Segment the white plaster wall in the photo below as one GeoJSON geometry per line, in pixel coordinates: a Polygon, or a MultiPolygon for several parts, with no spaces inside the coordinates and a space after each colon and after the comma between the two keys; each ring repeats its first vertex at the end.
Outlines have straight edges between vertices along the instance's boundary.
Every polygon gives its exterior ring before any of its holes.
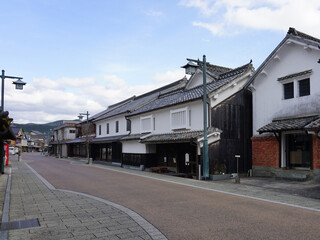
{"type": "Polygon", "coordinates": [[[275,59],[265,67],[264,71],[267,73],[267,76],[260,73],[253,83],[256,90],[253,91],[253,135],[259,135],[256,130],[269,123],[276,118],[300,116],[320,113],[320,66],[317,62],[320,57],[319,50],[315,49],[306,49],[302,46],[297,44],[285,44],[276,55],[281,59],[279,60],[275,59]],[[276,80],[280,77],[304,71],[312,68],[312,73],[310,77],[310,95],[308,96],[298,97],[298,86],[295,82],[294,86],[295,90],[294,98],[283,100],[283,84],[276,80]]]}
{"type": "Polygon", "coordinates": [[[63,133],[63,129],[59,129],[57,132],[57,140],[61,141],[64,139],[63,136],[64,138],[63,133]]]}
{"type": "Polygon", "coordinates": [[[233,82],[225,86],[224,86],[217,90],[209,94],[211,107],[212,108],[216,106],[227,99],[228,98],[241,90],[242,90],[243,86],[247,81],[253,72],[251,71],[244,76],[239,79],[235,79],[238,81],[233,81],[233,82]]]}
{"type": "Polygon", "coordinates": [[[122,144],[122,152],[125,153],[143,153],[141,154],[147,153],[146,145],[144,144],[139,143],[136,139],[135,141],[123,141],[122,144]]]}
{"type": "Polygon", "coordinates": [[[76,135],[76,133],[70,133],[70,130],[75,130],[73,131],[77,130],[73,127],[66,127],[68,128],[64,128],[64,139],[69,139],[67,140],[71,139],[75,139],[76,135]]]}
{"type": "Polygon", "coordinates": [[[202,100],[199,100],[191,102],[177,105],[162,109],[157,110],[139,115],[131,117],[131,134],[140,134],[140,118],[152,115],[155,120],[155,130],[152,131],[153,134],[157,134],[173,132],[170,125],[170,110],[174,110],[182,108],[187,107],[191,110],[191,126],[188,130],[199,130],[203,129],[203,109],[202,100]]]}
{"type": "MultiPolygon", "coordinates": [[[[203,76],[201,71],[196,73],[191,77],[191,79],[189,81],[187,88],[187,89],[191,89],[195,87],[199,86],[203,84],[203,76]]],[[[206,77],[206,82],[209,83],[213,81],[213,78],[211,77],[207,74],[206,77]]]]}
{"type": "Polygon", "coordinates": [[[67,157],[68,156],[67,153],[67,145],[66,144],[62,144],[62,152],[61,153],[62,157],[67,157]]]}
{"type": "Polygon", "coordinates": [[[127,122],[126,124],[126,122],[125,115],[123,114],[113,117],[112,117],[98,121],[95,122],[96,126],[96,138],[108,137],[120,135],[125,135],[129,133],[129,131],[126,131],[127,122]],[[116,121],[119,121],[119,131],[117,134],[116,131],[116,121]],[[107,123],[109,123],[109,134],[107,134],[107,123]],[[99,135],[99,125],[101,125],[101,135],[99,135]]]}

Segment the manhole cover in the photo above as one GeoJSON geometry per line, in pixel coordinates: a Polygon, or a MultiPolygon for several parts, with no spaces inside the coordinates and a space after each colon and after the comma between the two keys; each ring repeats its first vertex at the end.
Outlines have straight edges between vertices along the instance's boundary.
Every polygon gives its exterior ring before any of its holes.
{"type": "Polygon", "coordinates": [[[37,227],[41,226],[40,225],[38,219],[32,219],[28,220],[22,220],[6,222],[1,223],[0,226],[1,226],[0,229],[2,231],[18,229],[28,228],[37,227]]]}

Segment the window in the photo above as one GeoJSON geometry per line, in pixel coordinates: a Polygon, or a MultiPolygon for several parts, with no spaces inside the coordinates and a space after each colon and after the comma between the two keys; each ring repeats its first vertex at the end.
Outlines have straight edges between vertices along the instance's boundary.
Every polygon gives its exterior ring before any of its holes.
{"type": "Polygon", "coordinates": [[[131,120],[127,119],[126,122],[126,131],[131,131],[131,120]]]}
{"type": "Polygon", "coordinates": [[[106,126],[106,134],[109,134],[109,123],[107,123],[106,126]]]}
{"type": "Polygon", "coordinates": [[[119,121],[116,121],[116,129],[115,130],[117,134],[119,131],[119,121]]]}
{"type": "Polygon", "coordinates": [[[170,113],[170,119],[171,129],[185,129],[189,127],[189,112],[187,107],[185,108],[183,108],[175,110],[171,110],[170,113]]]}
{"type": "Polygon", "coordinates": [[[290,99],[294,97],[294,86],[293,84],[295,83],[291,82],[289,83],[287,83],[283,85],[284,87],[284,99],[290,99]]]}
{"type": "Polygon", "coordinates": [[[99,125],[99,135],[101,135],[101,125],[99,125]]]}
{"type": "Polygon", "coordinates": [[[71,134],[77,132],[74,130],[69,130],[70,135],[71,134]]]}
{"type": "Polygon", "coordinates": [[[156,123],[155,122],[156,120],[154,116],[153,121],[153,129],[155,132],[155,125],[156,123]]]}
{"type": "Polygon", "coordinates": [[[283,99],[290,99],[295,97],[299,97],[306,96],[310,95],[310,81],[312,73],[312,69],[311,69],[295,73],[278,78],[278,80],[283,86],[283,99]]]}
{"type": "Polygon", "coordinates": [[[153,117],[151,116],[147,116],[145,117],[141,117],[140,120],[140,125],[141,133],[145,133],[152,132],[153,126],[152,127],[153,123],[152,125],[153,117]]]}
{"type": "Polygon", "coordinates": [[[300,96],[305,96],[310,95],[310,79],[308,78],[309,79],[300,80],[299,83],[299,96],[302,97],[300,96]]]}

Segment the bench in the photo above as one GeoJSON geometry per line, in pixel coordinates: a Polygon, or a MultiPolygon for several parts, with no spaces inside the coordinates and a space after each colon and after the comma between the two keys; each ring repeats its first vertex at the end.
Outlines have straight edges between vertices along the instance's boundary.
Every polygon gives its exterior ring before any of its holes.
{"type": "Polygon", "coordinates": [[[167,167],[151,167],[150,170],[150,172],[157,173],[168,173],[168,171],[167,167]]]}

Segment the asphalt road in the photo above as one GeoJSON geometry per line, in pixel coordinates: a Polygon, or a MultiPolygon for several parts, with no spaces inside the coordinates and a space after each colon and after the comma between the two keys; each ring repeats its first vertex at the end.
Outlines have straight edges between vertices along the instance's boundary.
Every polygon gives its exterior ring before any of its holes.
{"type": "Polygon", "coordinates": [[[160,181],[148,178],[121,173],[99,168],[74,164],[54,158],[41,156],[34,154],[24,154],[23,159],[28,161],[30,166],[57,188],[86,193],[117,203],[131,209],[139,214],[160,230],[169,240],[193,239],[300,239],[320,239],[320,213],[314,211],[297,208],[214,192],[160,181]]]}

